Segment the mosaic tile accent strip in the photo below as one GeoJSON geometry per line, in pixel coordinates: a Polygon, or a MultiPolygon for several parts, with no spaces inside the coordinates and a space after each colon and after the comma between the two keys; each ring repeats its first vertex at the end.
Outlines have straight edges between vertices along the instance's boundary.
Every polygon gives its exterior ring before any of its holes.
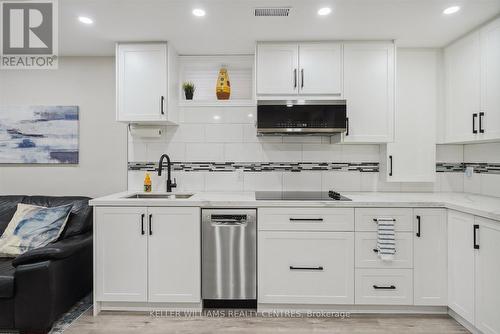
{"type": "Polygon", "coordinates": [[[467,167],[474,167],[474,173],[485,174],[485,173],[492,174],[500,174],[500,164],[492,163],[436,163],[436,172],[464,172],[467,167]]]}
{"type": "MultiPolygon", "coordinates": [[[[233,171],[254,172],[262,172],[285,171],[297,172],[308,171],[335,171],[344,172],[348,171],[371,172],[379,172],[379,162],[362,162],[358,163],[350,162],[341,163],[335,162],[305,162],[301,163],[269,162],[241,162],[237,163],[233,162],[172,162],[172,171],[197,172],[229,172],[233,171]]],[[[479,173],[500,174],[500,163],[436,163],[436,172],[464,172],[467,167],[473,167],[475,173],[479,173]]],[[[156,171],[158,167],[158,163],[154,162],[128,162],[128,171],[156,171]]],[[[168,167],[165,162],[163,168],[168,167]]]]}
{"type": "MultiPolygon", "coordinates": [[[[203,171],[216,172],[228,172],[240,170],[244,172],[262,172],[285,171],[299,172],[304,171],[345,171],[374,172],[379,172],[379,162],[345,163],[327,162],[311,163],[307,162],[301,163],[258,162],[244,162],[240,163],[228,162],[172,162],[172,171],[197,172],[203,171]]],[[[128,170],[133,171],[156,171],[158,167],[158,163],[152,162],[129,162],[128,166],[128,170]]],[[[168,166],[165,162],[163,168],[168,166]]]]}

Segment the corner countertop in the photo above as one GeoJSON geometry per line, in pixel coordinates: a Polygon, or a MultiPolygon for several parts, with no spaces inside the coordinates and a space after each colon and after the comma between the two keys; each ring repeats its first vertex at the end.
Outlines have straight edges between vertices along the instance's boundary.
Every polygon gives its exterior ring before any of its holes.
{"type": "Polygon", "coordinates": [[[90,205],[98,207],[103,206],[159,206],[217,208],[230,208],[291,207],[351,207],[355,208],[370,207],[410,207],[433,208],[446,208],[500,221],[500,198],[464,193],[435,193],[361,192],[341,193],[353,201],[294,201],[256,200],[254,192],[198,192],[188,199],[163,199],[159,198],[133,199],[127,197],[141,193],[136,191],[129,191],[109,195],[91,200],[90,205]]]}

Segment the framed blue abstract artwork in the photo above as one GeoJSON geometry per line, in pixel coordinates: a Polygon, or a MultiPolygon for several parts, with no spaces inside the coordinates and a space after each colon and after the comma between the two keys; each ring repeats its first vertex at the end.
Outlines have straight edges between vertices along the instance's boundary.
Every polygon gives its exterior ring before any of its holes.
{"type": "Polygon", "coordinates": [[[79,108],[75,106],[0,106],[0,164],[78,164],[79,160],[79,108]]]}

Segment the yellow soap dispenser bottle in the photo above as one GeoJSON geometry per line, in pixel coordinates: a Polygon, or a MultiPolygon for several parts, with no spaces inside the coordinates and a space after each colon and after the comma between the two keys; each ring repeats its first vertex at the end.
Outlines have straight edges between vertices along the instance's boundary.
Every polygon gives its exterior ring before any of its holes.
{"type": "Polygon", "coordinates": [[[151,192],[152,190],[152,183],[151,178],[149,173],[146,173],[144,180],[144,192],[151,192]]]}

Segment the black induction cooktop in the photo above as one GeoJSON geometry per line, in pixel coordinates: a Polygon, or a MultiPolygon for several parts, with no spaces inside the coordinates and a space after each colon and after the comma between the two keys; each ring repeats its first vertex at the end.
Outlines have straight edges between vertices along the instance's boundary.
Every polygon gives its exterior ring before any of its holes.
{"type": "Polygon", "coordinates": [[[276,191],[256,191],[256,200],[276,200],[305,201],[350,201],[352,200],[334,191],[286,191],[282,192],[276,191]]]}

